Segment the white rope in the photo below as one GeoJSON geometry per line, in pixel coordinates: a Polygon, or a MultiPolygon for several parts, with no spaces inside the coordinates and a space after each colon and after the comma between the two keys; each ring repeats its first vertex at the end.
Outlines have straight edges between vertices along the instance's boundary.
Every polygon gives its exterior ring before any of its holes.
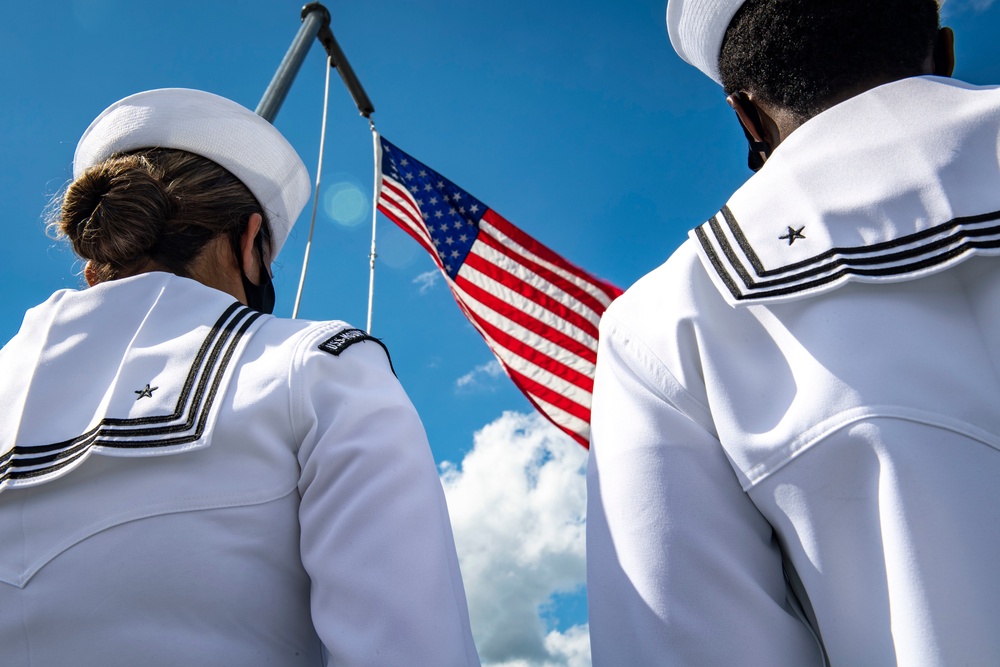
{"type": "Polygon", "coordinates": [[[292,313],[292,319],[297,318],[309,261],[312,240],[314,231],[319,198],[328,112],[330,73],[333,68],[332,58],[328,56],[327,62],[323,111],[319,149],[319,154],[312,213],[307,241],[305,249],[302,269],[292,313]]]}
{"type": "Polygon", "coordinates": [[[367,324],[366,331],[371,335],[372,327],[373,298],[374,288],[376,249],[376,233],[377,205],[379,193],[380,160],[379,137],[373,121],[369,117],[369,122],[373,138],[374,162],[374,175],[372,205],[372,233],[369,257],[370,274],[368,300],[367,324]]]}

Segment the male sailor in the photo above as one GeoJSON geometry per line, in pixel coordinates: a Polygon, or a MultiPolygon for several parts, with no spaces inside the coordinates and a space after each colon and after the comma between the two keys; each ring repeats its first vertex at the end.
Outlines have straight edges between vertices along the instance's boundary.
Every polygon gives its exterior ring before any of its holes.
{"type": "Polygon", "coordinates": [[[594,666],[629,665],[748,665],[800,667],[812,665],[1000,665],[1000,408],[1000,90],[952,80],[953,34],[940,26],[936,0],[668,0],[667,26],[676,53],[722,86],[749,141],[750,165],[759,170],[662,265],[629,289],[603,316],[595,384],[588,489],[588,588],[594,666]]]}

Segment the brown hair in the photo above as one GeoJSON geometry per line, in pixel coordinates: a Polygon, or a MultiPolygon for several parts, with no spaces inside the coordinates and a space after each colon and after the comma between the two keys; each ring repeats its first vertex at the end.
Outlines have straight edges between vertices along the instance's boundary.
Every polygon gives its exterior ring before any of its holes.
{"type": "MultiPolygon", "coordinates": [[[[235,248],[251,214],[263,212],[257,200],[242,182],[221,166],[206,158],[182,150],[150,148],[114,156],[86,171],[67,188],[59,212],[49,226],[70,240],[76,254],[89,261],[91,268],[102,281],[125,277],[153,268],[161,268],[182,276],[188,275],[188,267],[210,241],[221,235],[229,236],[235,248]]],[[[265,245],[269,245],[270,235],[265,215],[262,230],[265,245]]]]}

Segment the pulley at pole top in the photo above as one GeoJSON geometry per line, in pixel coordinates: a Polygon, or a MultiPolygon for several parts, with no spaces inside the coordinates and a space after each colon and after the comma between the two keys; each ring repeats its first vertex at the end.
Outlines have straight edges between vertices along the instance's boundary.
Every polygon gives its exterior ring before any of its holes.
{"type": "Polygon", "coordinates": [[[362,116],[368,119],[374,111],[374,107],[336,40],[330,27],[331,17],[327,8],[317,1],[304,6],[301,13],[302,24],[299,30],[258,105],[256,113],[270,122],[273,122],[311,46],[314,39],[318,39],[328,54],[331,66],[336,68],[362,116]]]}

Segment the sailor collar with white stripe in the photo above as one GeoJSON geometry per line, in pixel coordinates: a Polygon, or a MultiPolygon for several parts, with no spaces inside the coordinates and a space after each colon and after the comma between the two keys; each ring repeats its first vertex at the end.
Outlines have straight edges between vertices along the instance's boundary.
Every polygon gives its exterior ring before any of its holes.
{"type": "Polygon", "coordinates": [[[21,331],[0,354],[0,368],[11,381],[0,387],[0,402],[11,411],[0,421],[0,488],[35,485],[54,480],[80,465],[92,454],[126,457],[147,457],[180,453],[208,447],[224,395],[246,344],[265,318],[226,295],[191,280],[156,272],[101,284],[81,292],[66,290],[54,294],[47,302],[27,312],[21,331]]]}
{"type": "Polygon", "coordinates": [[[884,282],[908,280],[944,270],[976,254],[1000,254],[1000,161],[997,154],[1000,129],[1000,87],[976,87],[952,79],[917,77],[890,83],[850,99],[807,121],[778,146],[763,168],[732,196],[726,208],[690,233],[704,266],[730,305],[787,301],[829,291],[849,282],[884,282]]]}

